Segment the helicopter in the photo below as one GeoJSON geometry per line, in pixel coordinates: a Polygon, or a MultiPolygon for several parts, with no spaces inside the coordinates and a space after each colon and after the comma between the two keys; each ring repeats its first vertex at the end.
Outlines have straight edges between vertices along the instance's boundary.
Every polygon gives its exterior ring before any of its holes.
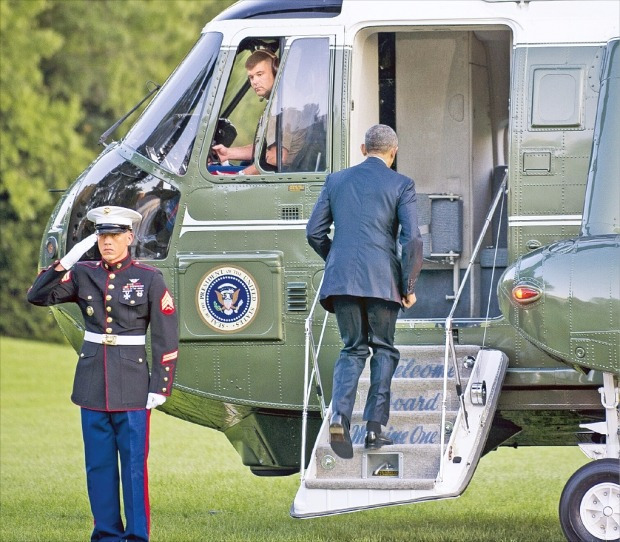
{"type": "MultiPolygon", "coordinates": [[[[159,409],[178,418],[223,432],[251,471],[260,476],[301,475],[300,488],[290,510],[293,517],[306,518],[458,496],[467,488],[481,456],[501,446],[579,446],[592,459],[566,483],[559,507],[561,527],[569,540],[619,540],[620,508],[618,413],[620,366],[620,71],[619,6],[616,1],[512,0],[416,1],[308,0],[240,0],[207,24],[194,47],[162,86],[149,92],[147,105],[121,141],[106,142],[129,113],[102,136],[103,151],[62,195],[43,233],[39,266],[45,268],[94,231],[86,212],[103,204],[135,208],[143,217],[136,229],[132,255],[161,270],[179,308],[179,355],[173,394],[159,409]],[[355,458],[347,463],[330,453],[327,438],[331,372],[341,346],[336,322],[316,304],[324,265],[305,241],[305,226],[327,175],[364,159],[358,149],[367,128],[376,122],[392,126],[400,137],[395,169],[415,180],[420,230],[424,241],[424,264],[416,289],[418,303],[399,314],[395,338],[402,357],[392,383],[392,413],[387,431],[396,444],[380,450],[364,450],[361,416],[367,380],[362,374],[351,431],[355,458]],[[277,59],[272,93],[258,100],[248,81],[245,61],[259,49],[277,59]],[[252,160],[220,162],[213,146],[251,146],[252,160]],[[249,164],[259,173],[244,174],[249,164]]],[[[51,308],[59,326],[77,352],[83,340],[84,326],[77,308],[63,305],[51,308]]],[[[96,246],[83,259],[99,259],[96,246]]]]}

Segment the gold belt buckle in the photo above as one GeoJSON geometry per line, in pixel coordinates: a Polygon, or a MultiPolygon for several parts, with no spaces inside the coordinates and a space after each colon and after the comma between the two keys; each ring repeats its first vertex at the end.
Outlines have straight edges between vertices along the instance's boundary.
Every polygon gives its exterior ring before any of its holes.
{"type": "Polygon", "coordinates": [[[109,345],[116,345],[117,343],[117,335],[104,335],[102,340],[102,344],[109,345]]]}

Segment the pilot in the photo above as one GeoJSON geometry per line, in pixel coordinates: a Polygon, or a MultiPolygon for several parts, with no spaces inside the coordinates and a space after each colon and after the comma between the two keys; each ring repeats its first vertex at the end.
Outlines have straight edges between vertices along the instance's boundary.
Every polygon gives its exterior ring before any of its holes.
{"type": "Polygon", "coordinates": [[[133,223],[142,219],[140,213],[123,207],[105,206],[90,210],[86,217],[95,224],[95,233],[78,243],[61,259],[39,274],[28,293],[28,301],[34,305],[47,306],[69,302],[75,302],[81,310],[86,330],[76,369],[71,400],[81,407],[81,415],[88,490],[94,525],[91,540],[119,541],[123,540],[148,541],[150,522],[147,464],[150,410],[165,402],[171,391],[176,365],[178,345],[178,325],[174,301],[160,271],[132,259],[129,248],[134,238],[133,223]],[[101,261],[78,261],[96,242],[101,254],[101,261]],[[152,356],[149,373],[145,344],[147,327],[150,327],[152,356]],[[125,521],[121,519],[119,485],[122,479],[125,521]],[[118,467],[119,457],[121,466],[120,477],[118,467]]]}
{"type": "MultiPolygon", "coordinates": [[[[279,64],[278,57],[270,51],[265,49],[259,49],[251,54],[246,61],[245,65],[249,82],[256,94],[262,100],[268,100],[272,92],[279,64]]],[[[255,143],[239,147],[229,147],[219,144],[212,147],[222,164],[226,163],[230,160],[250,161],[254,159],[255,143]]],[[[276,150],[275,135],[268,133],[268,137],[265,161],[272,166],[276,166],[276,150]]],[[[252,163],[237,173],[241,175],[255,175],[260,173],[252,163]]],[[[288,150],[290,146],[285,140],[282,146],[283,164],[288,161],[288,150]]],[[[260,133],[260,122],[256,132],[260,133]]],[[[271,132],[271,127],[274,123],[270,123],[271,132]]]]}

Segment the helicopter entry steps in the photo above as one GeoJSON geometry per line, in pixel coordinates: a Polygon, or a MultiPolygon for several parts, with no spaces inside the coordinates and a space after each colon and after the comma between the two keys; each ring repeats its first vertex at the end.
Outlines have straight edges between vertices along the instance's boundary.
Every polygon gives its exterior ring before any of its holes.
{"type": "Polygon", "coordinates": [[[444,361],[444,348],[440,346],[399,346],[401,357],[392,381],[390,419],[385,432],[395,443],[375,450],[364,449],[365,424],[362,415],[369,382],[369,363],[361,375],[350,430],[354,453],[351,460],[341,459],[333,453],[328,441],[330,409],[325,416],[308,465],[290,512],[293,518],[310,518],[390,505],[456,497],[463,493],[472,477],[484,447],[497,405],[508,362],[507,356],[500,351],[460,345],[455,347],[464,394],[465,414],[456,391],[454,368],[449,369],[446,401],[445,444],[441,451],[441,420],[444,361]]]}

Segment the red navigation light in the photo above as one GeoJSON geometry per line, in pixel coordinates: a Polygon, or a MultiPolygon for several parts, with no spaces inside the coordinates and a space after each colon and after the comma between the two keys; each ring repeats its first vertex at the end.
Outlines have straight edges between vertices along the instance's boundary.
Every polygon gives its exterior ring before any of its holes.
{"type": "Polygon", "coordinates": [[[529,284],[522,284],[514,287],[512,291],[513,299],[520,304],[524,305],[529,304],[539,299],[542,293],[540,289],[536,287],[529,284]]]}

